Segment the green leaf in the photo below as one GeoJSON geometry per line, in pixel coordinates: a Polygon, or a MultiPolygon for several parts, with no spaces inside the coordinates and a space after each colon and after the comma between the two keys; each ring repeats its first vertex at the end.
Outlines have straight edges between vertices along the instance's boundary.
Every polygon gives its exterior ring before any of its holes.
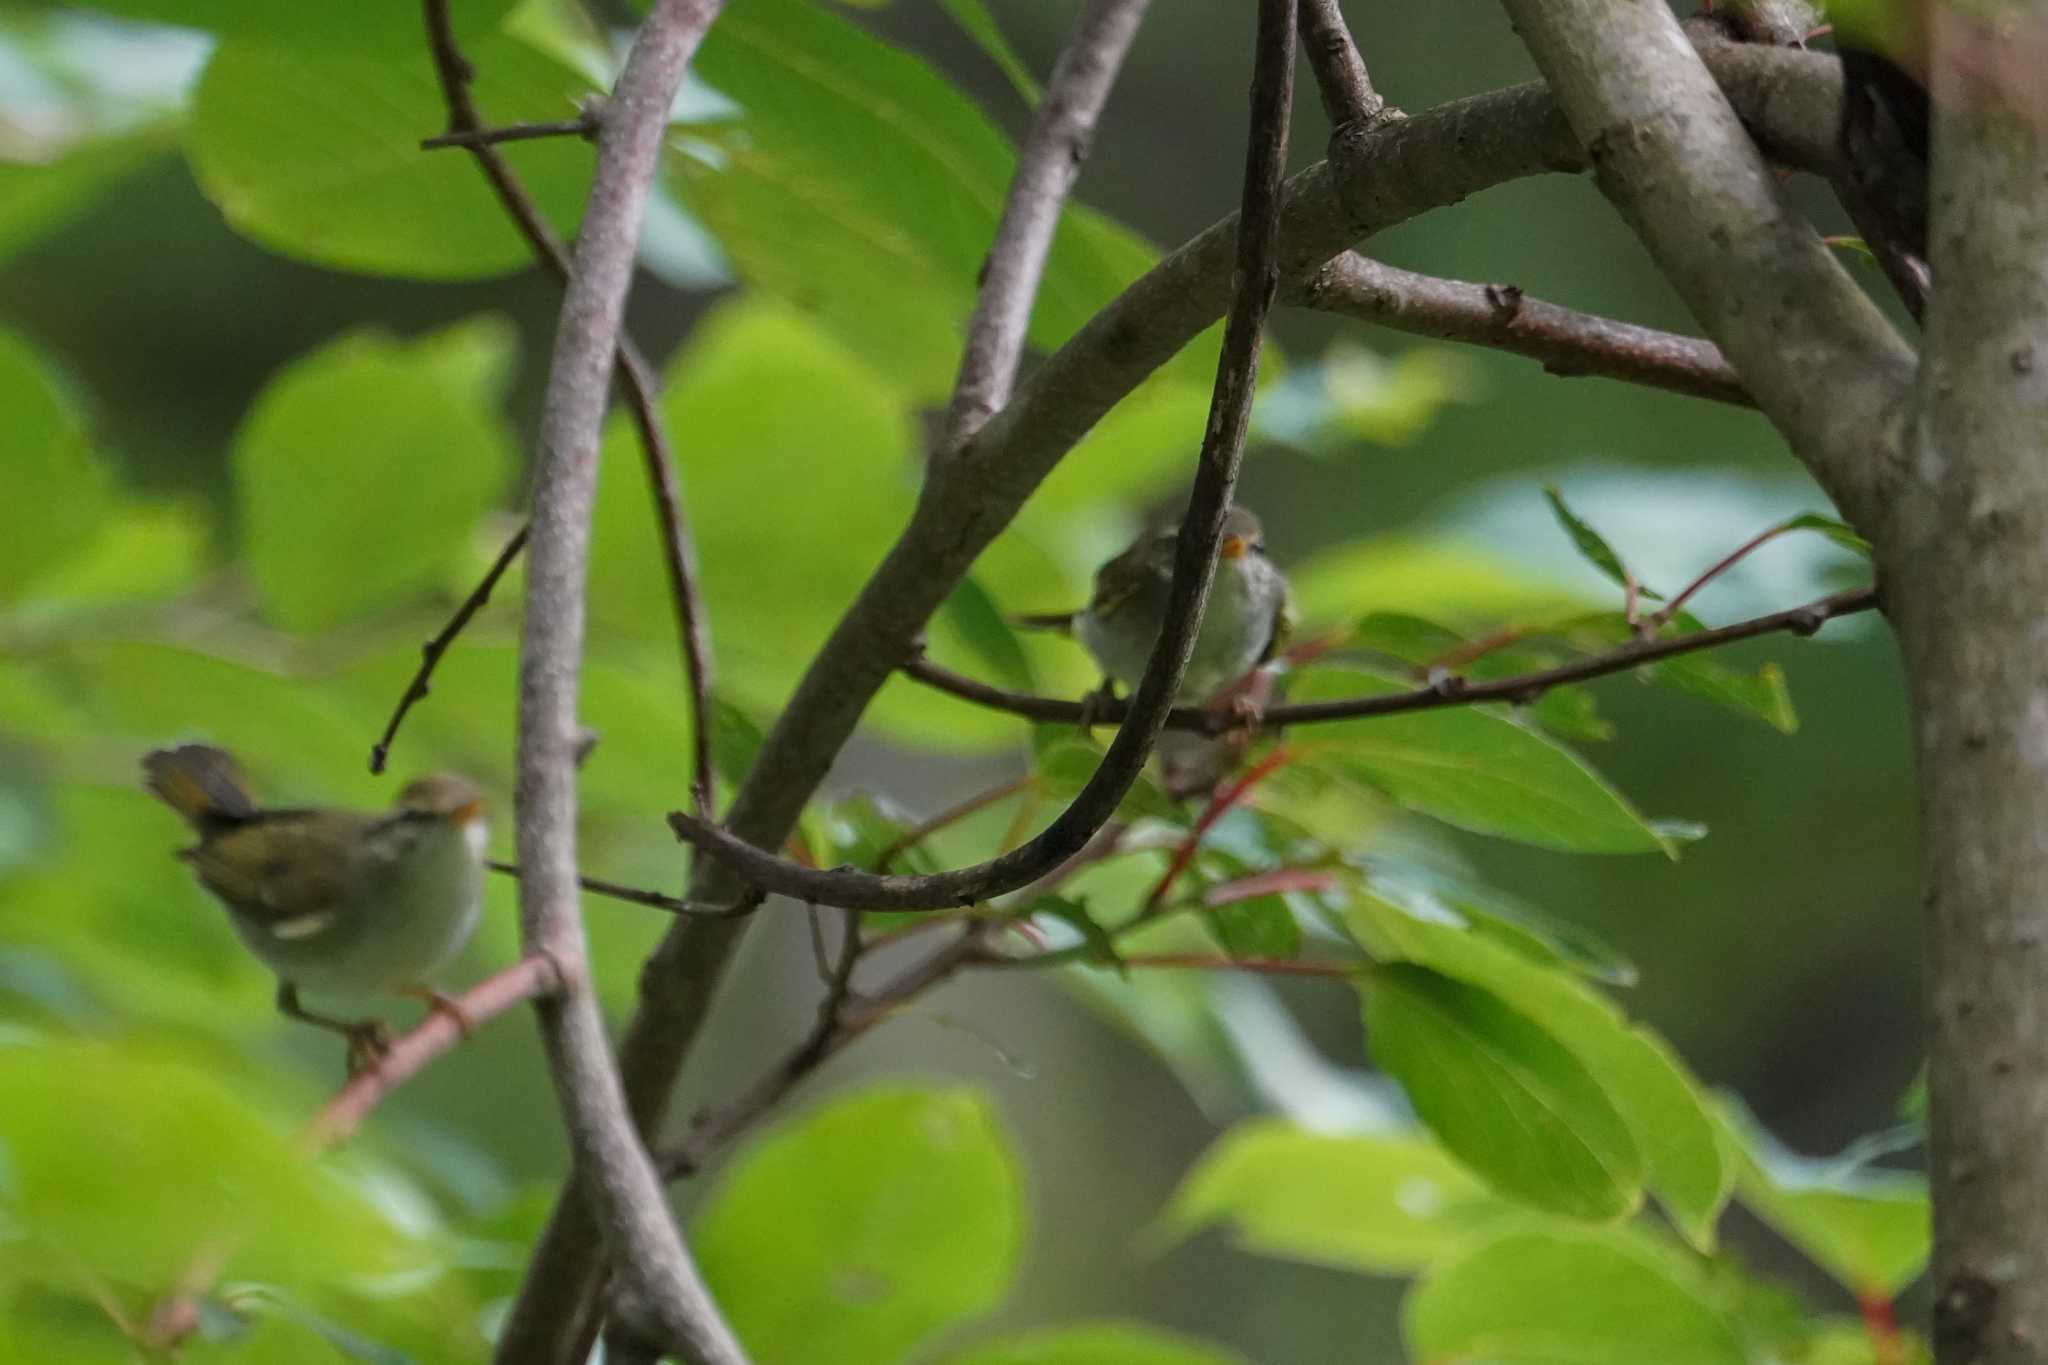
{"type": "Polygon", "coordinates": [[[190,587],[199,574],[206,553],[207,529],[194,509],[179,505],[142,505],[110,508],[101,518],[94,537],[73,557],[39,579],[33,593],[39,601],[68,603],[155,600],[172,596],[190,587]]]}
{"type": "MultiPolygon", "coordinates": [[[[692,69],[745,111],[738,125],[695,128],[701,153],[672,159],[688,205],[716,235],[748,283],[798,302],[921,397],[937,397],[948,388],[958,361],[958,328],[972,308],[975,282],[1014,167],[1014,154],[999,130],[952,85],[919,61],[806,0],[736,0],[706,37],[692,69]]],[[[1153,262],[1157,253],[1101,216],[1070,207],[1054,240],[1029,337],[1041,349],[1058,345],[1153,262]]]]}
{"type": "Polygon", "coordinates": [[[1492,546],[1446,537],[1392,536],[1345,542],[1312,555],[1289,569],[1298,611],[1304,621],[1351,620],[1373,610],[1406,612],[1419,602],[1430,602],[1432,613],[1458,629],[1476,629],[1507,619],[1539,618],[1593,605],[1577,590],[1533,575],[1528,568],[1500,556],[1492,546]]]}
{"type": "Polygon", "coordinates": [[[1891,1298],[1913,1282],[1926,1266],[1930,1248],[1931,1216],[1926,1178],[1921,1173],[1875,1167],[1856,1149],[1833,1161],[1802,1159],[1777,1146],[1753,1119],[1730,1105],[1723,1121],[1737,1155],[1737,1197],[1745,1206],[1855,1295],[1891,1298]]]}
{"type": "MultiPolygon", "coordinates": [[[[848,864],[861,869],[880,870],[881,856],[918,823],[915,817],[881,795],[857,791],[832,802],[825,810],[820,824],[830,844],[818,853],[821,866],[848,864]]],[[[921,845],[912,845],[893,856],[888,871],[928,874],[938,867],[930,852],[921,845]]]]}
{"type": "Polygon", "coordinates": [[[1417,1133],[1330,1135],[1306,1131],[1279,1119],[1256,1119],[1239,1124],[1216,1141],[1185,1178],[1163,1220],[1163,1230],[1177,1240],[1215,1223],[1228,1226],[1237,1245],[1256,1253],[1382,1275],[1410,1275],[1486,1233],[1517,1209],[1488,1191],[1436,1143],[1417,1133]]]}
{"type": "Polygon", "coordinates": [[[1799,530],[1808,530],[1820,534],[1838,546],[1867,560],[1873,558],[1873,547],[1851,527],[1838,519],[1811,513],[1792,517],[1772,528],[1773,534],[1799,530]]]}
{"type": "Polygon", "coordinates": [[[1300,950],[1301,930],[1284,898],[1277,894],[1211,907],[1204,912],[1205,922],[1218,943],[1230,957],[1238,959],[1291,959],[1300,950]]]}
{"type": "MultiPolygon", "coordinates": [[[[207,30],[227,39],[254,39],[317,50],[339,49],[420,50],[426,41],[419,6],[408,0],[360,0],[341,8],[320,5],[276,4],[268,0],[93,0],[93,9],[128,19],[207,30]]],[[[451,0],[447,7],[458,38],[474,39],[497,27],[517,0],[451,0]]]]}
{"type": "Polygon", "coordinates": [[[1120,974],[1129,975],[1112,934],[1092,914],[1085,899],[1048,894],[1038,897],[1017,916],[1021,919],[1046,917],[1067,924],[1092,951],[1086,961],[1115,967],[1120,974]]]}
{"type": "Polygon", "coordinates": [[[1570,921],[1450,869],[1411,858],[1376,854],[1363,861],[1366,884],[1374,895],[1404,910],[1411,918],[1453,926],[1498,943],[1542,965],[1560,967],[1611,985],[1631,986],[1638,980],[1635,965],[1594,933],[1570,921]]]}
{"type": "Polygon", "coordinates": [[[1625,1230],[1588,1230],[1512,1233],[1434,1270],[1411,1294],[1404,1308],[1404,1334],[1412,1359],[1483,1362],[1492,1365],[1630,1365],[1750,1365],[1736,1328],[1705,1294],[1682,1259],[1625,1230]]]}
{"type": "Polygon", "coordinates": [[[314,631],[371,611],[440,581],[447,563],[461,553],[470,528],[501,494],[512,466],[512,436],[495,406],[515,340],[505,321],[485,316],[411,343],[372,333],[353,333],[292,364],[272,381],[251,409],[231,454],[244,553],[269,617],[287,628],[314,631]]]}
{"type": "Polygon", "coordinates": [[[0,603],[22,595],[39,575],[72,557],[92,536],[108,498],[107,477],[92,456],[81,413],[55,370],[24,338],[0,328],[0,437],[0,468],[6,469],[6,496],[0,499],[0,603]]]}
{"type": "MultiPolygon", "coordinates": [[[[1616,554],[1602,536],[1568,507],[1555,486],[1546,486],[1543,490],[1554,516],[1567,533],[1582,556],[1618,586],[1627,586],[1632,578],[1616,554]]],[[[1652,600],[1662,600],[1661,595],[1637,580],[1635,587],[1638,596],[1652,600]]]]}
{"type": "Polygon", "coordinates": [[[54,232],[83,213],[122,180],[172,147],[172,136],[163,128],[149,128],[135,133],[81,141],[46,159],[30,161],[0,161],[0,263],[54,232]]]}
{"type": "Polygon", "coordinates": [[[10,1099],[0,1114],[0,1146],[8,1154],[0,1212],[24,1236],[52,1283],[77,1285],[81,1270],[105,1282],[166,1286],[203,1246],[232,1248],[227,1274],[314,1286],[338,1277],[421,1269],[432,1261],[402,1237],[365,1196],[339,1178],[332,1167],[307,1162],[294,1150],[289,1128],[214,1069],[161,1049],[93,1042],[0,1045],[0,1088],[10,1099]]]}
{"type": "MultiPolygon", "coordinates": [[[[528,267],[533,255],[482,176],[460,150],[421,151],[418,143],[446,128],[447,113],[423,47],[415,40],[399,52],[375,53],[320,46],[290,47],[233,39],[216,49],[195,92],[189,135],[191,164],[202,190],[237,232],[282,255],[316,265],[368,274],[451,281],[489,278],[528,267]]],[[[591,87],[577,72],[508,37],[493,36],[466,48],[478,75],[474,96],[495,123],[569,118],[591,87]]],[[[532,140],[499,148],[542,213],[563,237],[573,234],[591,175],[592,149],[578,138],[532,140]]],[[[268,9],[330,12],[330,6],[264,6],[268,9]]]]}
{"type": "Polygon", "coordinates": [[[1014,690],[1034,691],[1035,685],[1030,663],[1006,617],[985,589],[972,575],[963,578],[939,609],[939,616],[994,675],[997,682],[1014,690]]]}
{"type": "MultiPolygon", "coordinates": [[[[1495,708],[1467,706],[1333,722],[1303,730],[1296,746],[1305,762],[1337,769],[1381,791],[1402,806],[1465,829],[1564,851],[1596,853],[1671,852],[1670,845],[1620,794],[1567,749],[1495,708]]],[[[1400,691],[1395,683],[1363,671],[1322,667],[1303,672],[1289,691],[1289,700],[1316,701],[1400,691]]]]}
{"type": "Polygon", "coordinates": [[[1418,966],[1394,963],[1375,970],[1366,987],[1366,1025],[1373,1059],[1403,1085],[1418,1113],[1450,1151],[1502,1193],[1544,1209],[1583,1218],[1607,1219],[1632,1211],[1641,1196],[1644,1162],[1633,1136],[1600,1084],[1556,1037],[1498,995],[1418,966]]]}
{"type": "Polygon", "coordinates": [[[1739,714],[1751,716],[1787,735],[1796,732],[1800,724],[1782,668],[1775,662],[1766,662],[1753,674],[1745,673],[1700,654],[1671,658],[1640,671],[1646,681],[1698,696],[1739,714]]]}
{"type": "Polygon", "coordinates": [[[942,7],[961,29],[1001,71],[1025,104],[1036,108],[1042,97],[1042,90],[1004,35],[984,0],[941,0],[942,7]]]}
{"type": "Polygon", "coordinates": [[[763,732],[748,714],[716,693],[708,699],[713,727],[712,742],[712,760],[718,777],[735,788],[742,783],[750,771],[764,741],[763,732]]]}
{"type": "Polygon", "coordinates": [[[1591,1072],[1620,1113],[1649,1164],[1651,1189],[1688,1241],[1703,1249],[1713,1245],[1715,1224],[1735,1178],[1723,1141],[1694,1083],[1663,1042],[1645,1029],[1631,1026],[1608,1001],[1566,973],[1534,961],[1511,946],[1465,928],[1422,903],[1413,913],[1373,895],[1353,899],[1344,916],[1347,928],[1375,959],[1415,962],[1501,996],[1557,1038],[1591,1072]]]}
{"type": "Polygon", "coordinates": [[[757,1365],[819,1365],[901,1359],[940,1329],[991,1309],[1002,1297],[1016,1272],[1024,1214],[1019,1171],[989,1103],[974,1091],[889,1087],[844,1096],[750,1144],[723,1177],[695,1223],[693,1244],[712,1291],[757,1365]]]}
{"type": "Polygon", "coordinates": [[[944,1365],[1244,1365],[1242,1358],[1222,1348],[1139,1324],[1107,1322],[1056,1327],[988,1342],[947,1358],[944,1365]]]}
{"type": "MultiPolygon", "coordinates": [[[[1079,793],[1099,767],[1106,749],[1086,734],[1064,726],[1046,725],[1035,727],[1032,733],[1032,767],[1042,794],[1052,799],[1066,801],[1079,793]]],[[[1185,824],[1186,815],[1182,808],[1166,795],[1149,774],[1140,773],[1118,807],[1118,818],[1129,819],[1148,817],[1174,824],[1185,824]]]]}

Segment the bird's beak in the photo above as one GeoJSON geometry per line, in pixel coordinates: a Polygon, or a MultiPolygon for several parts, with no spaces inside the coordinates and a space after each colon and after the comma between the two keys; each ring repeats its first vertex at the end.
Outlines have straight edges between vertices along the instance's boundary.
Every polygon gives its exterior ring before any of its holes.
{"type": "Polygon", "coordinates": [[[1235,560],[1241,558],[1249,548],[1248,542],[1244,536],[1231,535],[1224,538],[1219,548],[1219,557],[1224,560],[1235,560]]]}

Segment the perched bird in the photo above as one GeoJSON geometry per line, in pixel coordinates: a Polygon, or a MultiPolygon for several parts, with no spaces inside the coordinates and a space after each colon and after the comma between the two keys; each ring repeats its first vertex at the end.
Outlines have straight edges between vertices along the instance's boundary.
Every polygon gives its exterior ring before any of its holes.
{"type": "MultiPolygon", "coordinates": [[[[1180,700],[1203,701],[1244,678],[1253,668],[1271,659],[1293,625],[1286,578],[1267,558],[1259,518],[1240,506],[1226,513],[1217,567],[1201,627],[1178,693],[1180,700]]],[[[1133,688],[1143,673],[1163,624],[1175,558],[1178,527],[1144,533],[1097,571],[1090,603],[1080,611],[1057,616],[1025,618],[1026,624],[1069,627],[1111,681],[1133,688]]]]}
{"type": "Polygon", "coordinates": [[[283,1014],[346,1036],[351,1075],[374,1063],[389,1043],[388,1031],[379,1019],[345,1020],[303,1009],[297,992],[415,995],[467,1022],[453,1003],[429,986],[430,976],[461,950],[474,930],[481,908],[486,830],[481,792],[463,777],[427,776],[404,787],[390,813],[373,814],[330,808],[259,810],[234,759],[217,747],[187,745],[150,753],[143,762],[148,789],[185,818],[199,836],[198,845],[180,852],[204,887],[224,903],[237,936],[280,978],[276,1004],[283,1014]]]}

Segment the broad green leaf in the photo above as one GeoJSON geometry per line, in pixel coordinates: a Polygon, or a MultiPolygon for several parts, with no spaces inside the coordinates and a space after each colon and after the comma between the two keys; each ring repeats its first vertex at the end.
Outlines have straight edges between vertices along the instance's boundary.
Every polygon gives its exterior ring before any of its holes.
{"type": "Polygon", "coordinates": [[[998,68],[1026,104],[1035,107],[1042,97],[1042,89],[1002,32],[984,0],[941,0],[942,7],[998,68]]]}
{"type": "Polygon", "coordinates": [[[1030,664],[1012,627],[985,588],[971,575],[961,580],[939,609],[940,616],[1001,685],[1026,692],[1034,690],[1034,680],[1030,664]]]}
{"type": "Polygon", "coordinates": [[[96,535],[69,560],[40,577],[32,593],[40,601],[65,604],[127,600],[154,600],[169,597],[191,586],[202,568],[207,546],[207,529],[196,510],[182,505],[133,505],[109,509],[100,519],[96,535]]]}
{"type": "Polygon", "coordinates": [[[441,580],[446,564],[462,553],[470,527],[502,494],[512,466],[512,436],[496,406],[514,342],[509,327],[497,318],[479,318],[411,343],[368,332],[349,335],[290,365],[258,397],[237,438],[232,459],[244,553],[269,617],[290,629],[314,631],[372,611],[441,580]]]}
{"type": "Polygon", "coordinates": [[[904,1358],[935,1332],[995,1306],[1016,1271],[1024,1212],[1016,1161],[988,1102],[974,1091],[888,1087],[854,1093],[780,1126],[749,1145],[723,1176],[694,1224],[693,1244],[710,1287],[757,1365],[819,1365],[904,1358]]]}
{"type": "MultiPolygon", "coordinates": [[[[1767,662],[1754,673],[1744,673],[1703,652],[1673,657],[1631,671],[1640,681],[1697,696],[1737,713],[1762,721],[1785,734],[1797,731],[1798,719],[1782,669],[1775,662],[1767,662]]],[[[1619,613],[1609,612],[1565,621],[1553,627],[1554,631],[1588,653],[1599,653],[1637,640],[1637,630],[1619,613]]],[[[1698,618],[1683,612],[1663,626],[1660,637],[1671,638],[1693,634],[1708,628],[1698,618]]]]}
{"type": "MultiPolygon", "coordinates": [[[[322,51],[340,49],[423,51],[425,36],[420,6],[408,0],[359,0],[343,8],[317,4],[278,4],[268,0],[94,0],[91,8],[123,18],[211,31],[226,39],[252,39],[322,51]]],[[[490,32],[513,7],[517,0],[449,0],[448,11],[458,38],[474,40],[490,32]]]]}
{"type": "MultiPolygon", "coordinates": [[[[1326,723],[1301,731],[1296,746],[1305,762],[1334,767],[1379,790],[1400,805],[1461,828],[1564,851],[1596,853],[1671,852],[1668,842],[1617,792],[1570,751],[1493,707],[1463,706],[1326,723]]],[[[1320,667],[1301,674],[1289,692],[1290,700],[1315,701],[1394,692],[1398,685],[1360,670],[1320,667]]]]}
{"type": "Polygon", "coordinates": [[[107,1044],[50,1042],[0,1047],[0,1088],[10,1099],[0,1114],[0,1143],[8,1154],[0,1210],[26,1237],[54,1283],[65,1284],[83,1270],[104,1282],[166,1286],[203,1246],[230,1248],[228,1274],[312,1286],[343,1276],[419,1269],[425,1259],[364,1196],[326,1167],[306,1161],[293,1148],[290,1129],[215,1071],[167,1051],[107,1044]]]}
{"type": "Polygon", "coordinates": [[[713,762],[719,777],[736,788],[743,782],[750,771],[764,740],[763,732],[748,713],[715,694],[709,699],[714,727],[712,744],[713,762]]]}
{"type": "MultiPolygon", "coordinates": [[[[477,169],[460,150],[421,151],[419,141],[446,128],[446,110],[422,44],[382,53],[232,39],[216,49],[195,94],[189,133],[190,159],[201,188],[236,231],[287,257],[334,269],[428,280],[472,280],[502,275],[532,265],[532,252],[477,169]]],[[[469,45],[478,106],[496,123],[570,118],[590,86],[577,73],[511,38],[494,37],[469,45]]],[[[590,178],[593,150],[578,138],[533,140],[500,148],[539,209],[563,237],[573,234],[590,178]]],[[[266,10],[327,11],[329,6],[265,6],[266,10]]]]}
{"type": "Polygon", "coordinates": [[[1414,1360],[1482,1362],[1493,1365],[1749,1365],[1750,1359],[1734,1326],[1703,1291],[1683,1259],[1623,1230],[1562,1230],[1509,1234],[1431,1272],[1409,1297],[1404,1309],[1404,1336],[1414,1360]]]}
{"type": "MultiPolygon", "coordinates": [[[[888,45],[823,7],[798,0],[735,0],[706,37],[692,69],[745,111],[739,124],[691,129],[703,147],[672,160],[690,207],[712,229],[749,283],[800,303],[923,398],[943,394],[958,362],[958,328],[971,310],[976,280],[1015,164],[1008,142],[983,113],[921,61],[888,45]]],[[[1068,211],[1049,256],[1030,335],[1033,344],[1046,349],[1064,340],[1156,259],[1152,249],[1101,216],[1076,208],[1068,211]]]]}
{"type": "Polygon", "coordinates": [[[1590,1219],[1610,1219],[1633,1210],[1641,1195],[1644,1159],[1620,1114],[1593,1075],[1554,1035],[1498,995],[1421,967],[1396,962],[1376,970],[1365,986],[1368,1040],[1375,1062],[1401,1082],[1419,1114],[1450,1152],[1502,1193],[1547,1210],[1590,1219]]]}
{"type": "MultiPolygon", "coordinates": [[[[1570,509],[1555,486],[1546,486],[1543,491],[1555,518],[1568,534],[1579,552],[1586,560],[1618,586],[1627,587],[1632,577],[1611,547],[1597,531],[1570,509]]],[[[1639,581],[1635,581],[1635,590],[1640,597],[1661,601],[1661,595],[1639,581]]]]}
{"type": "Polygon", "coordinates": [[[38,576],[78,553],[91,539],[108,496],[106,475],[93,458],[81,413],[55,370],[24,338],[0,328],[0,453],[0,467],[6,470],[6,496],[0,499],[0,604],[24,594],[38,576]]]}
{"type": "Polygon", "coordinates": [[[1204,921],[1225,953],[1236,959],[1286,959],[1294,957],[1300,948],[1301,930],[1286,902],[1281,896],[1272,895],[1211,907],[1204,912],[1204,921]]]}
{"type": "Polygon", "coordinates": [[[1275,1119],[1255,1119],[1237,1125],[1214,1143],[1183,1182],[1163,1220],[1164,1230],[1179,1239],[1215,1223],[1227,1225],[1236,1244],[1257,1253],[1384,1275],[1412,1274],[1484,1234],[1518,1210],[1486,1189],[1438,1145],[1420,1133],[1321,1135],[1275,1119]]]}
{"type": "Polygon", "coordinates": [[[1634,964],[1589,930],[1456,871],[1416,859],[1372,854],[1363,863],[1366,884],[1375,896],[1401,908],[1413,918],[1459,928],[1501,944],[1544,966],[1559,966],[1611,985],[1632,986],[1638,977],[1634,964]]]}
{"type": "Polygon", "coordinates": [[[1588,1069],[1621,1114],[1648,1163],[1650,1188],[1688,1241],[1703,1249],[1713,1245],[1715,1224],[1735,1179],[1724,1143],[1692,1079],[1658,1037],[1628,1022],[1607,1000],[1567,974],[1530,959],[1513,946],[1470,931],[1425,902],[1410,901],[1412,911],[1370,894],[1355,897],[1345,914],[1345,924],[1366,950],[1381,960],[1397,959],[1418,963],[1496,994],[1545,1028],[1588,1069]]]}
{"type": "Polygon", "coordinates": [[[1924,1270],[1930,1250],[1931,1216],[1926,1178],[1918,1172],[1873,1167],[1855,1151],[1833,1161],[1802,1159],[1777,1146],[1751,1119],[1731,1108],[1724,1121],[1737,1158],[1737,1196],[1741,1203],[1850,1291],[1860,1296],[1891,1297],[1906,1289],[1924,1270]]]}
{"type": "Polygon", "coordinates": [[[1312,635],[1318,622],[1352,620],[1369,611],[1416,613],[1459,629],[1479,629],[1507,619],[1536,618],[1591,606],[1575,589],[1532,575],[1528,569],[1505,558],[1486,545],[1440,537],[1393,536],[1343,543],[1311,556],[1289,569],[1297,606],[1312,635]]]}
{"type": "Polygon", "coordinates": [[[1245,1365],[1241,1357],[1216,1346],[1135,1323],[1104,1322],[1044,1329],[983,1344],[947,1358],[944,1365],[1245,1365]]]}

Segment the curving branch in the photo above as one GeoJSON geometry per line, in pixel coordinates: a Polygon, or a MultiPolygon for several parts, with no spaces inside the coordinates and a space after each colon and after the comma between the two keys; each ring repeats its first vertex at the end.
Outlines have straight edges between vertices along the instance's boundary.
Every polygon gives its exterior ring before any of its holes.
{"type": "MultiPolygon", "coordinates": [[[[657,406],[654,370],[626,335],[619,334],[616,361],[620,386],[636,429],[656,507],[671,598],[676,614],[693,727],[693,801],[699,811],[709,814],[713,784],[711,690],[712,662],[707,620],[696,585],[694,543],[683,507],[674,459],[657,406]]],[[[475,73],[457,43],[446,0],[423,0],[430,53],[448,114],[448,133],[422,144],[465,146],[538,260],[560,283],[569,281],[570,255],[494,143],[493,130],[485,126],[469,89],[475,73]]],[[[524,545],[528,528],[521,528],[464,607],[425,648],[425,657],[372,754],[371,771],[380,774],[397,730],[410,706],[427,695],[430,677],[441,656],[524,545]]],[[[588,137],[608,111],[603,99],[586,100],[575,130],[588,137]]]]}
{"type": "Polygon", "coordinates": [[[1333,128],[1355,125],[1370,126],[1399,115],[1377,92],[1341,11],[1339,0],[1300,0],[1298,15],[1301,45],[1316,78],[1324,108],[1333,128]]]}
{"type": "MultiPolygon", "coordinates": [[[[768,735],[724,818],[728,831],[757,848],[781,845],[875,694],[910,653],[927,619],[1062,456],[1117,402],[1221,315],[1229,297],[1236,219],[1223,220],[1171,253],[1043,363],[956,460],[933,468],[911,521],[820,651],[768,735]]],[[[1283,198],[1282,277],[1299,282],[1344,248],[1403,221],[1520,176],[1583,170],[1584,156],[1547,89],[1535,83],[1465,99],[1335,141],[1330,158],[1290,178],[1283,198]]],[[[675,924],[642,973],[639,1008],[620,1042],[620,1064],[641,1130],[650,1132],[664,1119],[676,1081],[740,939],[743,922],[693,918],[675,924]]],[[[1825,172],[1833,164],[1840,84],[1838,63],[1819,54],[1722,42],[1701,45],[1703,58],[1737,90],[1736,102],[1768,153],[1788,165],[1825,172]]],[[[602,1234],[577,1188],[559,1201],[505,1330],[529,1344],[518,1360],[577,1365],[587,1356],[604,1269],[602,1234]]],[[[689,898],[709,905],[736,901],[743,879],[713,859],[696,866],[689,898]]]]}
{"type": "MultiPolygon", "coordinates": [[[[718,0],[659,0],[642,24],[607,108],[590,196],[564,296],[545,397],[533,498],[520,677],[516,812],[522,938],[529,953],[544,953],[562,966],[562,991],[538,1011],[551,1072],[575,1156],[620,1271],[616,1310],[637,1338],[656,1341],[693,1365],[744,1365],[744,1353],[712,1303],[662,1196],[660,1182],[632,1122],[589,978],[578,894],[575,781],[580,729],[577,718],[590,532],[600,437],[643,214],[673,99],[691,55],[719,9],[718,0]]],[[[501,1358],[516,1359],[520,1343],[507,1337],[499,1342],[501,1358]]]]}
{"type": "Polygon", "coordinates": [[[1593,164],[1600,186],[1639,235],[1659,266],[1743,379],[1758,405],[1854,525],[1875,540],[1894,503],[1916,358],[1867,295],[1852,281],[1805,220],[1787,203],[1760,152],[1667,6],[1616,6],[1605,0],[1502,0],[1593,164]]]}
{"type": "Polygon", "coordinates": [[[1418,335],[1491,347],[1537,360],[1551,373],[1566,376],[1596,375],[1725,403],[1755,406],[1746,388],[1712,342],[1580,312],[1530,297],[1517,286],[1469,283],[1404,270],[1348,251],[1287,292],[1288,302],[1418,335]]]}
{"type": "Polygon", "coordinates": [[[1294,0],[1261,0],[1251,98],[1251,119],[1233,299],[1228,312],[1211,407],[1192,489],[1179,531],[1163,626],[1115,739],[1085,786],[1052,822],[1031,840],[984,863],[934,874],[904,875],[810,868],[753,848],[711,823],[677,811],[669,816],[675,833],[716,857],[743,867],[747,879],[769,890],[851,909],[927,909],[972,904],[1034,882],[1084,848],[1116,810],[1141,772],[1179,687],[1199,631],[1249,424],[1266,315],[1277,291],[1280,206],[1291,110],[1294,51],[1294,0]]]}
{"type": "MultiPolygon", "coordinates": [[[[1483,682],[1450,672],[1408,691],[1267,707],[1256,720],[1258,730],[1276,731],[1289,727],[1492,702],[1530,704],[1552,689],[1642,667],[1666,659],[1778,632],[1809,636],[1831,619],[1881,607],[1877,588],[1867,587],[1839,592],[1790,609],[1679,636],[1630,642],[1609,651],[1557,667],[1483,682]]],[[[1079,702],[1006,691],[950,671],[920,658],[904,666],[904,673],[925,685],[972,703],[1047,724],[1120,723],[1128,705],[1119,699],[1079,702]]],[[[1182,707],[1169,712],[1165,727],[1219,736],[1238,724],[1230,715],[1206,708],[1182,707]]],[[[715,845],[713,852],[739,860],[770,891],[780,891],[760,863],[742,853],[715,827],[693,826],[692,840],[715,845]]]]}
{"type": "Polygon", "coordinates": [[[1009,401],[1044,266],[1063,207],[1086,156],[1097,120],[1150,0],[1089,0],[1065,49],[1061,53],[1024,142],[987,259],[936,455],[951,459],[994,413],[1009,401]]]}

